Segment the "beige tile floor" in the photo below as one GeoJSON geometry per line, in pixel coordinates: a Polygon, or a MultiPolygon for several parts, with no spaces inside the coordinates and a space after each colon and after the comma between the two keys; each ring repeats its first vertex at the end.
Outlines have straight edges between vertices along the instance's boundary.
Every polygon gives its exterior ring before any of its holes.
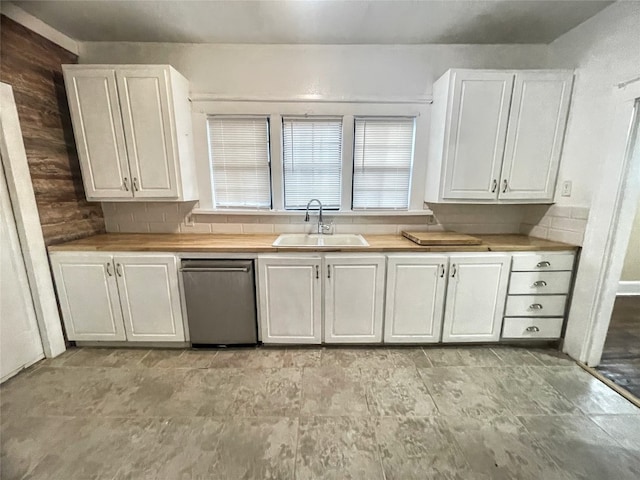
{"type": "Polygon", "coordinates": [[[57,359],[43,361],[0,386],[0,478],[5,479],[129,479],[133,480],[260,479],[536,479],[640,479],[640,410],[556,351],[509,348],[470,347],[464,348],[341,348],[220,350],[72,349],[57,359]]]}

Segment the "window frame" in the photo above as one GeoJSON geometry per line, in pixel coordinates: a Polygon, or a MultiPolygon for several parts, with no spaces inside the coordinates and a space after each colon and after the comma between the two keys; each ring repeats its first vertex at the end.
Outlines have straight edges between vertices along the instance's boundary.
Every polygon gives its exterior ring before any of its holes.
{"type": "MultiPolygon", "coordinates": [[[[328,212],[339,212],[344,210],[343,199],[344,170],[345,164],[344,140],[343,136],[344,132],[343,117],[339,116],[313,115],[307,115],[303,116],[295,115],[281,115],[281,121],[283,128],[285,121],[289,120],[316,121],[320,122],[325,121],[340,122],[341,137],[340,152],[340,173],[339,177],[340,181],[340,208],[325,207],[323,204],[323,208],[328,212]]],[[[282,145],[282,153],[283,173],[282,177],[283,187],[283,210],[289,212],[304,211],[306,207],[292,208],[286,208],[286,177],[284,165],[284,158],[285,154],[284,143],[284,129],[281,137],[282,145]]]]}
{"type": "Polygon", "coordinates": [[[300,210],[284,210],[284,175],[282,117],[342,117],[342,169],[341,210],[331,210],[331,216],[400,216],[431,215],[432,211],[424,206],[424,196],[428,148],[430,106],[428,102],[325,101],[275,100],[271,101],[232,99],[222,99],[217,101],[207,100],[193,101],[192,114],[194,137],[194,151],[200,200],[193,212],[197,214],[268,215],[285,215],[300,216],[300,210]],[[212,197],[211,169],[208,153],[206,117],[213,115],[269,117],[269,145],[270,149],[272,209],[217,209],[206,200],[212,197]],[[353,190],[353,166],[355,123],[355,117],[415,117],[414,155],[411,176],[409,206],[408,210],[352,210],[353,190]]]}
{"type": "Polygon", "coordinates": [[[255,212],[269,212],[273,211],[273,180],[271,150],[271,123],[270,115],[237,115],[215,114],[206,115],[207,150],[211,173],[211,198],[213,208],[217,211],[222,211],[245,210],[255,212]],[[269,188],[270,204],[269,208],[253,207],[243,207],[239,206],[235,207],[216,206],[213,165],[211,158],[211,153],[209,149],[211,143],[210,132],[208,121],[214,118],[219,118],[233,120],[265,120],[267,129],[267,162],[269,170],[269,188]]]}
{"type": "Polygon", "coordinates": [[[351,210],[355,212],[379,211],[400,212],[410,210],[411,206],[411,197],[414,178],[414,171],[416,148],[416,133],[417,118],[414,116],[375,116],[359,115],[354,117],[354,125],[353,129],[354,135],[354,141],[351,166],[353,175],[355,175],[356,164],[355,163],[355,134],[356,122],[358,119],[375,121],[404,120],[412,120],[413,131],[412,144],[411,159],[409,167],[409,181],[407,195],[407,208],[399,208],[389,207],[376,209],[367,207],[361,208],[354,208],[353,203],[353,191],[354,189],[353,178],[351,183],[352,189],[352,197],[351,210]]]}

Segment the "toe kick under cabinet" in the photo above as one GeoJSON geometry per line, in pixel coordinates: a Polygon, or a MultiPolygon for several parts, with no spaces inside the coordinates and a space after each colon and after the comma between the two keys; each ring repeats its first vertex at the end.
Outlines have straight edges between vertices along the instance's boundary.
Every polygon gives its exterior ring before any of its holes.
{"type": "Polygon", "coordinates": [[[59,301],[68,340],[79,341],[181,342],[185,340],[185,336],[179,296],[177,258],[172,254],[69,252],[53,252],[50,257],[59,301]]]}
{"type": "Polygon", "coordinates": [[[572,252],[537,252],[535,253],[514,253],[502,332],[502,339],[560,339],[567,307],[568,297],[571,287],[575,256],[572,252]]]}

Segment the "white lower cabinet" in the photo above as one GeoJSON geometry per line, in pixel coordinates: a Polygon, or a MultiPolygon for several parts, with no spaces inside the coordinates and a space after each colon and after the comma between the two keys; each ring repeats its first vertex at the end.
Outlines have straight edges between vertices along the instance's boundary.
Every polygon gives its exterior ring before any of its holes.
{"type": "Polygon", "coordinates": [[[260,256],[258,261],[259,269],[259,304],[262,342],[280,344],[285,343],[308,344],[320,344],[322,340],[322,303],[321,257],[281,256],[260,256]]]}
{"type": "Polygon", "coordinates": [[[51,261],[58,296],[68,339],[76,341],[184,341],[185,337],[179,297],[177,278],[177,261],[174,255],[160,255],[128,254],[116,255],[86,252],[82,253],[70,253],[62,252],[51,254],[51,261]]]}
{"type": "Polygon", "coordinates": [[[107,254],[58,254],[50,256],[59,301],[68,340],[89,341],[121,341],[126,339],[112,256],[107,254]]]}
{"type": "Polygon", "coordinates": [[[448,255],[416,254],[412,255],[396,255],[388,257],[384,339],[384,343],[435,343],[440,341],[442,325],[449,259],[448,255]]]}
{"type": "Polygon", "coordinates": [[[385,255],[326,255],[325,260],[325,299],[324,322],[324,343],[378,343],[382,341],[383,314],[383,306],[385,286],[385,255]]]}
{"type": "Polygon", "coordinates": [[[483,254],[453,254],[449,256],[450,265],[448,286],[445,305],[444,324],[442,342],[490,342],[499,341],[506,298],[510,267],[511,256],[507,254],[489,253],[483,254]]]}
{"type": "Polygon", "coordinates": [[[140,256],[136,255],[116,255],[114,259],[118,286],[127,340],[132,341],[185,341],[179,294],[177,264],[177,259],[171,255],[140,256]]]}
{"type": "Polygon", "coordinates": [[[275,344],[292,343],[304,344],[335,343],[378,343],[382,341],[383,299],[386,256],[380,255],[353,254],[349,255],[303,256],[287,255],[267,255],[259,257],[259,292],[261,335],[262,342],[275,344]]]}

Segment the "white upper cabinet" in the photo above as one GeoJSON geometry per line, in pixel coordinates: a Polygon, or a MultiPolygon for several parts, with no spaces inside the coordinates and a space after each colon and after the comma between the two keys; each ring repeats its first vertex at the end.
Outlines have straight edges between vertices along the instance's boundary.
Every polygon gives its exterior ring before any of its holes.
{"type": "Polygon", "coordinates": [[[449,80],[453,89],[453,93],[450,99],[450,117],[447,122],[448,132],[443,148],[447,158],[443,194],[443,199],[495,199],[496,185],[500,175],[513,79],[513,74],[500,72],[472,71],[453,71],[449,80]]]}
{"type": "Polygon", "coordinates": [[[440,341],[442,325],[448,266],[449,260],[447,255],[416,254],[412,255],[389,255],[387,266],[386,301],[384,336],[384,343],[432,343],[440,341]]]}
{"type": "Polygon", "coordinates": [[[551,203],[553,199],[571,92],[573,73],[567,71],[455,70],[449,71],[434,84],[430,142],[425,193],[425,201],[439,203],[551,203]]]}
{"type": "Polygon", "coordinates": [[[263,343],[282,344],[286,343],[309,344],[320,344],[322,340],[322,299],[321,258],[304,256],[260,256],[258,261],[259,269],[258,277],[261,336],[263,343]]]}
{"type": "Polygon", "coordinates": [[[188,98],[189,82],[171,66],[157,65],[148,66],[142,65],[64,65],[63,68],[87,199],[92,200],[166,200],[186,201],[197,199],[190,108],[188,98]]]}
{"type": "Polygon", "coordinates": [[[325,343],[376,343],[382,341],[383,308],[385,285],[385,255],[326,255],[325,260],[325,288],[324,339],[325,343]]]}
{"type": "Polygon", "coordinates": [[[442,342],[490,342],[499,340],[507,293],[511,257],[507,254],[485,253],[481,254],[452,254],[449,259],[450,263],[442,342]]]}
{"type": "Polygon", "coordinates": [[[134,254],[130,255],[116,255],[114,258],[116,277],[118,285],[127,340],[132,341],[185,341],[185,336],[179,295],[177,261],[175,255],[164,255],[142,256],[134,254]]]}
{"type": "Polygon", "coordinates": [[[65,65],[65,80],[71,116],[73,124],[86,195],[89,200],[114,199],[133,199],[128,159],[125,144],[121,113],[114,70],[86,67],[80,70],[74,69],[71,73],[65,65]]]}
{"type": "Polygon", "coordinates": [[[537,72],[520,72],[516,74],[508,126],[499,198],[506,200],[529,200],[552,201],[554,194],[569,105],[573,76],[572,72],[537,72]]]}

